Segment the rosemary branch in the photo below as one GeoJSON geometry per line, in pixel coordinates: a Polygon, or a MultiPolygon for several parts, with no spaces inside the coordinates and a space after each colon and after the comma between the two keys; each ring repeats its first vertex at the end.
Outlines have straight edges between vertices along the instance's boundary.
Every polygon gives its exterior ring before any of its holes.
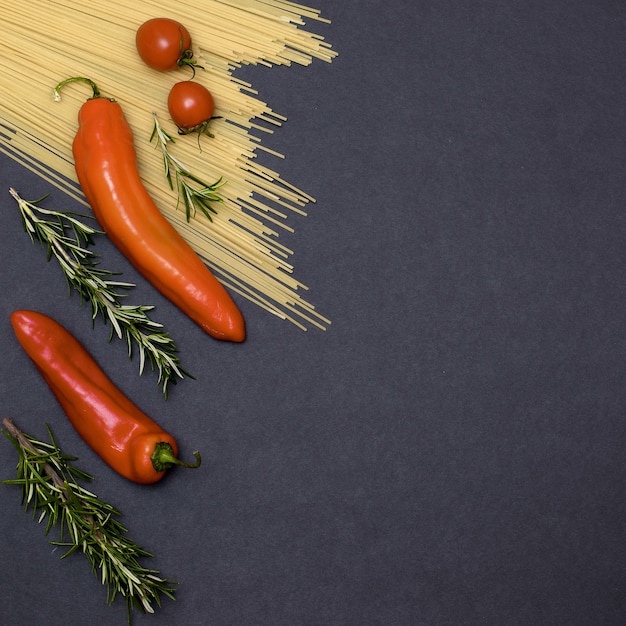
{"type": "Polygon", "coordinates": [[[177,207],[182,200],[185,210],[187,223],[191,217],[196,215],[198,209],[212,222],[211,213],[218,214],[211,203],[223,202],[223,197],[216,191],[227,182],[220,177],[216,182],[209,184],[194,174],[178,159],[171,154],[168,148],[168,143],[175,143],[174,138],[162,128],[156,113],[153,113],[154,123],[153,130],[150,138],[151,142],[156,141],[156,147],[160,149],[162,153],[166,178],[170,188],[177,193],[177,207]]]}
{"type": "Polygon", "coordinates": [[[34,201],[24,200],[12,187],[9,192],[17,202],[20,210],[25,230],[33,241],[37,240],[46,247],[48,261],[53,255],[61,267],[70,288],[74,288],[80,295],[82,301],[90,301],[93,321],[100,314],[105,324],[111,322],[111,339],[114,334],[127,342],[129,358],[133,359],[133,343],[139,352],[139,374],[143,373],[146,361],[150,363],[152,370],[158,369],[158,383],[162,385],[163,394],[167,399],[169,383],[176,384],[178,378],[193,377],[181,367],[177,347],[168,333],[162,330],[163,326],[150,318],[148,314],[154,306],[121,304],[126,294],[119,292],[134,287],[132,283],[110,280],[117,273],[99,268],[98,256],[86,246],[93,243],[93,235],[103,233],[78,219],[89,216],[45,209],[39,205],[47,196],[34,201]]]}
{"type": "Polygon", "coordinates": [[[78,484],[77,479],[91,481],[93,477],[71,464],[77,458],[63,454],[47,426],[50,443],[42,442],[19,430],[12,420],[3,418],[3,432],[15,447],[19,455],[16,478],[2,483],[22,486],[22,503],[26,511],[32,510],[33,517],[40,523],[47,518],[45,533],[47,537],[52,527],[59,527],[60,540],[49,543],[68,548],[61,558],[65,558],[77,550],[81,551],[89,561],[93,571],[107,588],[107,603],[112,604],[118,594],[126,598],[129,624],[131,611],[136,608],[145,613],[154,613],[154,604],[161,607],[161,595],[175,600],[175,582],[161,578],[158,571],[146,568],[139,563],[139,558],[155,556],[133,542],[127,535],[127,530],[116,518],[121,514],[118,510],[78,484]]]}

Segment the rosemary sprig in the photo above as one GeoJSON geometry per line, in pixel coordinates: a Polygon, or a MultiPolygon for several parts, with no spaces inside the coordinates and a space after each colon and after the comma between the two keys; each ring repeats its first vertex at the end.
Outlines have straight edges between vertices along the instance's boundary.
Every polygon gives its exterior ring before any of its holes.
{"type": "Polygon", "coordinates": [[[33,517],[40,523],[47,518],[45,536],[55,527],[59,528],[60,540],[49,543],[68,548],[61,558],[65,558],[74,552],[81,551],[89,561],[93,571],[107,588],[107,603],[112,604],[118,594],[126,599],[129,623],[132,610],[136,608],[145,613],[154,613],[154,604],[161,607],[161,595],[175,600],[175,582],[161,578],[158,571],[146,568],[140,564],[139,558],[154,556],[136,544],[127,535],[127,529],[118,521],[119,511],[80,485],[76,479],[89,481],[94,478],[70,463],[77,459],[61,452],[48,426],[47,428],[51,443],[39,441],[18,429],[11,419],[3,418],[3,432],[13,444],[19,455],[16,478],[2,483],[22,486],[22,504],[26,511],[32,510],[33,517]]]}
{"type": "Polygon", "coordinates": [[[162,153],[166,178],[170,188],[177,193],[178,200],[177,207],[182,200],[185,210],[187,223],[191,217],[196,215],[198,209],[212,222],[211,213],[218,214],[212,204],[222,202],[224,198],[216,191],[227,182],[220,177],[216,182],[209,184],[194,174],[178,159],[171,154],[168,148],[168,143],[175,143],[174,138],[162,128],[156,113],[153,113],[154,123],[153,130],[150,138],[151,142],[156,141],[156,147],[160,149],[162,153]]]}
{"type": "Polygon", "coordinates": [[[177,347],[168,333],[162,330],[163,326],[150,318],[148,314],[154,306],[121,304],[125,295],[119,290],[135,287],[132,283],[110,280],[116,273],[100,268],[97,255],[86,246],[93,243],[93,235],[103,233],[78,219],[89,217],[75,213],[48,210],[38,205],[48,196],[32,201],[25,201],[12,187],[9,192],[17,202],[21,213],[24,227],[33,242],[37,240],[47,248],[47,259],[54,257],[59,263],[67,281],[69,289],[73,287],[80,295],[82,301],[90,301],[93,321],[100,314],[105,324],[109,321],[111,325],[111,339],[114,334],[127,342],[129,358],[133,358],[133,343],[139,352],[139,374],[143,373],[146,361],[150,363],[152,370],[158,369],[158,383],[162,385],[163,394],[167,399],[169,383],[176,384],[177,378],[193,377],[181,367],[177,347]]]}

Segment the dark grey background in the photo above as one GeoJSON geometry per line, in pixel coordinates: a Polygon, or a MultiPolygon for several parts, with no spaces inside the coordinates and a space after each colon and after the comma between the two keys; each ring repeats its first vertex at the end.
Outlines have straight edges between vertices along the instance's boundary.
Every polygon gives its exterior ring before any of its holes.
{"type": "MultiPolygon", "coordinates": [[[[624,306],[626,167],[626,4],[616,1],[582,2],[320,0],[315,4],[333,24],[309,26],[327,37],[341,55],[330,65],[318,61],[308,68],[249,68],[241,72],[288,122],[265,143],[288,156],[284,161],[263,157],[287,179],[318,198],[308,217],[291,220],[297,232],[281,239],[295,250],[296,275],[311,288],[306,297],[334,322],[328,331],[302,332],[241,300],[250,335],[244,346],[215,343],[144,283],[104,238],[96,245],[105,265],[138,282],[132,301],[157,304],[156,316],[178,341],[184,363],[198,378],[178,385],[165,405],[150,374],[140,379],[121,342],[107,343],[108,327],[91,325],[88,310],[67,294],[61,272],[27,239],[7,189],[12,184],[30,199],[52,190],[49,207],[76,209],[61,194],[5,157],[0,160],[1,413],[39,437],[49,422],[63,447],[98,477],[92,489],[122,510],[130,536],[158,556],[147,563],[180,583],[178,603],[166,602],[154,617],[135,614],[135,624],[202,626],[623,624],[626,620],[624,306]],[[179,439],[184,457],[199,447],[206,461],[200,471],[173,471],[160,485],[147,488],[130,484],[107,469],[79,439],[15,340],[7,317],[16,308],[36,308],[67,324],[129,395],[179,439]]],[[[0,488],[1,624],[123,624],[125,605],[105,606],[103,589],[80,555],[61,562],[36,523],[20,509],[18,490],[0,488]]],[[[16,456],[8,443],[0,444],[0,477],[12,477],[16,456]]]]}

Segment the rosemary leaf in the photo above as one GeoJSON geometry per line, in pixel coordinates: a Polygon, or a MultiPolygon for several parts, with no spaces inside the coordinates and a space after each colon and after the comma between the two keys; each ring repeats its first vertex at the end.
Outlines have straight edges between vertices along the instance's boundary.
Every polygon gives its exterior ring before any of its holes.
{"type": "Polygon", "coordinates": [[[79,550],[87,558],[94,573],[107,589],[107,603],[112,604],[118,594],[126,599],[129,623],[132,609],[137,609],[144,613],[154,613],[154,605],[161,607],[161,596],[175,600],[176,582],[161,578],[158,571],[146,568],[138,562],[140,558],[154,556],[128,537],[127,530],[116,518],[121,514],[116,508],[103,501],[75,481],[74,474],[91,481],[91,476],[69,464],[76,458],[63,455],[48,427],[48,433],[51,443],[42,442],[18,429],[12,420],[3,418],[3,432],[18,451],[17,478],[3,481],[6,485],[18,485],[22,487],[22,504],[40,523],[47,517],[46,536],[55,525],[59,528],[60,540],[49,542],[67,549],[60,558],[64,559],[79,550]]]}
{"type": "Polygon", "coordinates": [[[165,175],[170,188],[178,194],[178,206],[183,202],[187,223],[200,210],[208,220],[212,221],[211,213],[218,214],[212,204],[224,202],[217,190],[226,183],[221,177],[215,182],[210,184],[190,172],[182,162],[171,154],[167,145],[175,142],[174,138],[161,127],[157,114],[153,112],[154,124],[150,141],[156,141],[156,147],[160,149],[163,157],[165,175]]]}
{"type": "Polygon", "coordinates": [[[25,230],[33,242],[38,241],[46,248],[48,260],[53,257],[57,260],[65,276],[69,290],[74,289],[79,293],[81,300],[90,302],[93,321],[100,315],[105,323],[111,323],[111,335],[127,341],[129,358],[133,357],[133,345],[139,353],[139,374],[143,373],[146,361],[150,363],[152,371],[158,370],[158,382],[162,387],[163,394],[167,398],[169,384],[176,384],[178,378],[194,377],[181,367],[177,348],[173,340],[160,324],[152,320],[148,314],[153,306],[125,305],[121,301],[126,294],[121,291],[132,289],[133,284],[111,279],[116,273],[101,268],[98,261],[99,257],[86,246],[93,244],[93,236],[102,232],[78,219],[87,216],[44,209],[40,204],[47,196],[34,201],[25,200],[11,187],[10,193],[18,204],[25,230]]]}

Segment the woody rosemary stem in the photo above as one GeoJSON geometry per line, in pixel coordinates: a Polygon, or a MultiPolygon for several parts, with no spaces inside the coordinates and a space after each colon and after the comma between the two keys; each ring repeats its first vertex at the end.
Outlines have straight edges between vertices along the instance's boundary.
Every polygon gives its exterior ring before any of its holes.
{"type": "MultiPolygon", "coordinates": [[[[9,435],[15,439],[15,440],[23,450],[28,450],[36,456],[39,452],[19,429],[15,425],[12,420],[5,418],[3,420],[3,425],[9,435]]],[[[43,468],[46,475],[51,479],[53,483],[59,490],[61,498],[65,499],[65,483],[59,475],[49,463],[44,463],[43,468]]]]}

